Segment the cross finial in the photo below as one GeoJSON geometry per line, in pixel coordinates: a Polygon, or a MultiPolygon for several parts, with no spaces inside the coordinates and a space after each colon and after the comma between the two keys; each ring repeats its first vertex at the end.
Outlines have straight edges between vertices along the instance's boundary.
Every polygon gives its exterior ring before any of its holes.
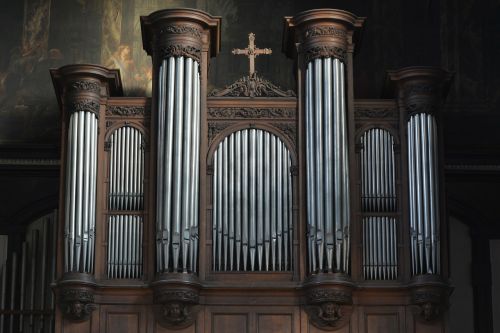
{"type": "Polygon", "coordinates": [[[247,48],[243,49],[234,49],[233,48],[232,53],[236,55],[247,55],[249,59],[249,76],[251,77],[254,75],[255,71],[255,57],[256,57],[261,54],[272,54],[272,50],[269,48],[260,49],[255,46],[255,34],[250,32],[249,37],[249,44],[247,48]]]}

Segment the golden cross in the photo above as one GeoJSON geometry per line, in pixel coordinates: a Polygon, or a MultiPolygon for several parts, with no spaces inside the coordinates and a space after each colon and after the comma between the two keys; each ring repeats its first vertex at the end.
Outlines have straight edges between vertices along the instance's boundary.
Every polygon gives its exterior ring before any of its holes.
{"type": "Polygon", "coordinates": [[[268,48],[260,49],[256,47],[254,43],[255,39],[255,34],[250,32],[249,37],[249,44],[247,48],[243,49],[234,49],[232,50],[232,54],[239,55],[244,54],[242,55],[247,55],[249,59],[249,76],[251,77],[254,75],[255,71],[255,59],[258,55],[263,54],[271,54],[272,50],[268,48]]]}

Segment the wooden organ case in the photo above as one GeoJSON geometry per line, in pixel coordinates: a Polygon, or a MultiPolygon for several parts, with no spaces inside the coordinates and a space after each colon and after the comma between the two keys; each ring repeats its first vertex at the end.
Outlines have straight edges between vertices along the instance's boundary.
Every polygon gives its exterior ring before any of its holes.
{"type": "Polygon", "coordinates": [[[448,293],[446,214],[443,201],[440,106],[451,76],[444,70],[427,67],[413,67],[389,72],[388,79],[397,97],[383,100],[355,100],[353,94],[353,53],[364,19],[342,10],[319,9],[284,18],[283,52],[296,61],[297,92],[285,91],[253,72],[223,89],[207,92],[208,61],[220,51],[220,19],[195,9],[161,10],[141,19],[144,48],[153,59],[153,98],[123,98],[119,71],[92,65],[70,65],[51,71],[62,114],[62,158],[60,220],[57,248],[56,332],[445,332],[448,293]]]}

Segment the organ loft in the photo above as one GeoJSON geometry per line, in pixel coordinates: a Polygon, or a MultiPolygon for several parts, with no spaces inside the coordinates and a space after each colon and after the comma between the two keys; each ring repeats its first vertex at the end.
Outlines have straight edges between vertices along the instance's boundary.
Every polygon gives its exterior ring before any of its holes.
{"type": "Polygon", "coordinates": [[[66,65],[50,71],[60,111],[61,127],[61,165],[59,206],[40,230],[33,231],[11,262],[13,268],[2,276],[2,304],[16,304],[10,312],[1,312],[0,331],[75,332],[445,332],[449,330],[448,311],[452,285],[449,280],[448,220],[445,202],[442,119],[442,107],[453,75],[445,69],[434,67],[407,67],[387,71],[387,99],[354,99],[353,59],[359,51],[365,18],[340,9],[314,9],[283,18],[282,51],[295,64],[289,75],[295,77],[295,89],[285,91],[255,70],[255,61],[279,52],[258,44],[260,36],[250,33],[247,48],[233,50],[235,61],[249,62],[249,72],[223,88],[209,90],[210,61],[221,51],[221,18],[196,9],[164,9],[140,18],[143,47],[152,61],[152,98],[124,96],[120,70],[89,64],[66,65]],[[36,248],[29,244],[44,244],[42,286],[50,282],[50,289],[38,289],[37,278],[30,273],[36,248]],[[22,295],[10,292],[8,280],[23,289],[22,295]],[[30,313],[35,298],[41,296],[43,307],[30,313]]]}

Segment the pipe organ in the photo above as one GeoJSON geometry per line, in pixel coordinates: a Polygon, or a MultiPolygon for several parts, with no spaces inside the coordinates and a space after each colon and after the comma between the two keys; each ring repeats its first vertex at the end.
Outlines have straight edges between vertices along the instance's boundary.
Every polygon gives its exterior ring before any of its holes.
{"type": "MultiPolygon", "coordinates": [[[[388,73],[387,90],[392,98],[369,100],[354,99],[353,61],[364,19],[345,11],[324,8],[304,12],[284,20],[283,52],[296,63],[297,91],[285,91],[254,71],[222,89],[208,92],[209,60],[220,52],[221,19],[194,9],[168,9],[141,17],[143,45],[153,64],[153,98],[123,97],[119,71],[93,65],[70,65],[51,71],[61,111],[62,139],[61,199],[57,234],[58,258],[53,286],[56,300],[55,325],[56,332],[174,332],[273,332],[308,331],[371,332],[370,324],[387,332],[414,332],[443,331],[447,327],[445,315],[450,287],[448,282],[446,220],[443,196],[440,133],[442,127],[439,110],[451,76],[444,70],[428,67],[410,67],[388,73]]],[[[252,64],[260,50],[253,43],[258,36],[250,33],[251,43],[246,50],[252,64]]]]}

